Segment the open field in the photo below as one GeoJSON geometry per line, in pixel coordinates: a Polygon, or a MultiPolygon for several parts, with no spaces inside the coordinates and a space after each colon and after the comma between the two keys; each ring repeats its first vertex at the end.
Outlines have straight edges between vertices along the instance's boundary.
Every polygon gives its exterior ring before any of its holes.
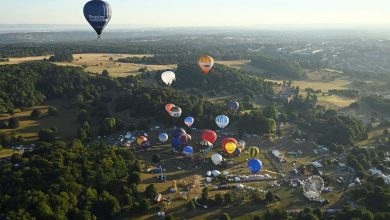
{"type": "Polygon", "coordinates": [[[326,106],[329,108],[342,108],[347,107],[351,104],[357,101],[357,99],[353,99],[339,96],[333,95],[328,96],[330,95],[321,96],[323,95],[318,95],[318,104],[321,105],[326,106]]]}
{"type": "MultiPolygon", "coordinates": [[[[86,71],[91,73],[100,74],[103,70],[107,69],[112,77],[125,77],[131,75],[137,74],[139,69],[145,67],[151,72],[161,70],[174,69],[178,66],[174,65],[148,65],[128,63],[118,63],[116,59],[129,57],[134,57],[153,56],[149,54],[113,54],[93,53],[88,54],[73,54],[74,60],[71,62],[55,62],[55,64],[65,66],[72,66],[85,67],[86,71]],[[109,59],[112,58],[112,60],[109,59]]],[[[49,56],[35,56],[37,57],[15,58],[10,58],[10,61],[6,62],[0,62],[0,65],[11,64],[16,64],[29,61],[33,61],[42,60],[45,58],[49,58],[49,56]]]]}
{"type": "Polygon", "coordinates": [[[9,149],[2,149],[4,150],[0,150],[0,158],[3,158],[8,157],[14,154],[15,152],[16,154],[16,151],[9,149]]]}
{"type": "MultiPolygon", "coordinates": [[[[69,109],[63,108],[60,100],[55,102],[44,103],[48,105],[46,105],[27,108],[22,111],[18,110],[12,117],[16,117],[20,120],[18,128],[14,129],[1,129],[0,131],[7,133],[15,132],[19,135],[23,136],[26,141],[32,141],[37,140],[39,130],[44,128],[57,127],[60,138],[68,140],[76,136],[76,132],[75,128],[79,127],[77,120],[77,112],[69,109]],[[40,119],[36,120],[32,120],[30,117],[31,112],[35,109],[39,109],[43,112],[44,116],[40,119]],[[57,116],[46,116],[47,112],[48,106],[53,106],[57,107],[58,111],[57,116]]],[[[7,120],[12,116],[6,115],[0,116],[0,120],[7,120]]]]}

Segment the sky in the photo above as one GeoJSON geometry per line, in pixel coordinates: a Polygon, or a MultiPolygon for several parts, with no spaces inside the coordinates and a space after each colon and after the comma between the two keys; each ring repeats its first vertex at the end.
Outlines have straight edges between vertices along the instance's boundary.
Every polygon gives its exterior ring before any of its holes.
{"type": "MultiPolygon", "coordinates": [[[[106,0],[112,7],[113,15],[110,25],[164,26],[238,26],[271,25],[279,24],[286,25],[341,24],[345,25],[368,24],[390,24],[390,0],[385,0],[106,0]]],[[[84,0],[3,0],[8,2],[2,4],[0,10],[0,24],[87,24],[82,14],[83,5],[88,1],[84,0]]]]}

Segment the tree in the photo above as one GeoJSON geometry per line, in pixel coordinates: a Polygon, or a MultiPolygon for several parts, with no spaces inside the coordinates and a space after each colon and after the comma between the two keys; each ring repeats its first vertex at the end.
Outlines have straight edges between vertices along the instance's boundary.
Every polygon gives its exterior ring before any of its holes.
{"type": "Polygon", "coordinates": [[[77,132],[77,138],[81,140],[82,141],[83,141],[87,140],[88,136],[86,131],[84,129],[80,128],[79,128],[77,132]]]}
{"type": "Polygon", "coordinates": [[[39,139],[40,141],[51,142],[55,141],[55,140],[57,133],[57,128],[53,127],[54,128],[45,129],[41,129],[38,134],[39,139]]]}
{"type": "Polygon", "coordinates": [[[224,213],[217,219],[222,220],[230,220],[230,215],[228,213],[224,213]]]}
{"type": "Polygon", "coordinates": [[[159,154],[153,154],[152,157],[152,162],[157,163],[159,163],[161,160],[161,158],[159,154]]]}
{"type": "Polygon", "coordinates": [[[154,184],[151,184],[147,186],[144,192],[144,194],[147,198],[152,199],[154,199],[157,195],[158,193],[156,188],[154,184]]]}
{"type": "Polygon", "coordinates": [[[144,213],[148,211],[150,206],[150,204],[149,200],[145,199],[143,199],[139,205],[139,207],[140,211],[144,213]]]}
{"type": "Polygon", "coordinates": [[[195,204],[193,200],[190,200],[192,201],[188,202],[186,206],[188,211],[192,211],[196,208],[195,204]]]}
{"type": "Polygon", "coordinates": [[[31,113],[30,115],[31,119],[36,120],[42,117],[42,112],[38,109],[34,109],[31,113]]]}
{"type": "Polygon", "coordinates": [[[387,136],[388,134],[389,136],[389,130],[387,129],[385,129],[383,133],[383,135],[387,136]]]}
{"type": "Polygon", "coordinates": [[[19,127],[19,119],[15,117],[11,117],[8,121],[8,127],[11,129],[15,129],[19,127]]]}
{"type": "Polygon", "coordinates": [[[128,178],[128,182],[131,184],[133,183],[138,185],[139,183],[140,185],[141,181],[140,173],[138,172],[133,171],[129,176],[128,178]]]}
{"type": "Polygon", "coordinates": [[[270,191],[269,190],[266,194],[265,199],[265,203],[268,204],[272,203],[274,199],[274,196],[272,192],[270,191]]]}
{"type": "Polygon", "coordinates": [[[209,194],[207,186],[206,188],[205,186],[202,190],[202,192],[201,197],[203,202],[208,202],[209,198],[209,194]]]}
{"type": "Polygon", "coordinates": [[[232,193],[228,192],[229,193],[225,193],[224,196],[224,200],[225,204],[229,205],[234,202],[234,198],[232,193]]]}
{"type": "Polygon", "coordinates": [[[48,115],[50,116],[54,116],[58,114],[58,112],[57,108],[53,106],[49,106],[48,111],[48,115]]]}
{"type": "Polygon", "coordinates": [[[116,123],[116,119],[114,118],[105,118],[103,122],[103,130],[104,134],[110,134],[115,131],[116,123]]]}
{"type": "Polygon", "coordinates": [[[174,215],[170,214],[171,215],[167,215],[165,219],[166,220],[175,220],[175,219],[174,215]]]}
{"type": "Polygon", "coordinates": [[[102,72],[102,76],[108,78],[110,74],[109,73],[107,70],[103,70],[102,72]]]}
{"type": "Polygon", "coordinates": [[[88,120],[89,115],[87,111],[88,110],[82,109],[78,114],[77,116],[78,122],[82,123],[88,120]]]}
{"type": "Polygon", "coordinates": [[[218,193],[216,194],[215,195],[215,201],[216,205],[222,205],[224,201],[224,200],[223,196],[219,193],[218,193]]]}

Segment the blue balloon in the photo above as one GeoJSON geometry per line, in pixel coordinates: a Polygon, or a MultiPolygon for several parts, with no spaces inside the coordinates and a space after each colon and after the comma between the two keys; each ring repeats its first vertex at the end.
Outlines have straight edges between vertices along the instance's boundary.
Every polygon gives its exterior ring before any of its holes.
{"type": "Polygon", "coordinates": [[[191,146],[187,146],[183,148],[183,154],[184,154],[188,156],[192,154],[193,152],[193,148],[191,146]]]}
{"type": "Polygon", "coordinates": [[[176,128],[178,129],[174,129],[172,132],[172,137],[176,138],[177,137],[178,137],[183,134],[186,134],[186,131],[185,130],[181,128],[176,128]]]}
{"type": "Polygon", "coordinates": [[[164,133],[161,133],[159,136],[159,138],[160,142],[164,142],[163,143],[167,141],[169,137],[168,138],[168,134],[164,133]]]}
{"type": "Polygon", "coordinates": [[[239,109],[239,103],[235,101],[230,101],[228,104],[228,109],[235,112],[236,111],[239,109]]]}
{"type": "Polygon", "coordinates": [[[194,121],[195,121],[193,117],[187,117],[184,119],[184,123],[189,127],[191,127],[193,125],[194,121]]]}
{"type": "Polygon", "coordinates": [[[234,150],[233,155],[237,157],[240,156],[241,152],[241,149],[237,147],[235,151],[234,150]]]}
{"type": "Polygon", "coordinates": [[[85,17],[88,22],[94,29],[99,36],[100,36],[102,32],[111,19],[112,13],[110,5],[106,2],[101,0],[92,0],[85,4],[83,12],[85,17]]]}
{"type": "Polygon", "coordinates": [[[252,159],[248,161],[248,167],[250,171],[254,174],[259,173],[257,172],[261,171],[262,167],[262,162],[260,160],[256,159],[252,159]]]}
{"type": "Polygon", "coordinates": [[[181,141],[180,138],[176,137],[177,138],[173,138],[172,141],[172,147],[177,150],[180,146],[181,145],[181,141]]]}

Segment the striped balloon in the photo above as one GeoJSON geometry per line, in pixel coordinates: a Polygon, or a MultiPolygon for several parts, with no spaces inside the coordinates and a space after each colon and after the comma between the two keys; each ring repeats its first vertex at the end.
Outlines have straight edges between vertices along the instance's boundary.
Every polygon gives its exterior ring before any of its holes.
{"type": "Polygon", "coordinates": [[[251,158],[255,158],[260,152],[259,148],[258,148],[254,146],[253,146],[249,148],[248,151],[251,157],[251,158]]]}
{"type": "Polygon", "coordinates": [[[229,118],[225,115],[220,115],[216,117],[215,121],[218,127],[222,129],[226,127],[229,123],[229,118]]]}

